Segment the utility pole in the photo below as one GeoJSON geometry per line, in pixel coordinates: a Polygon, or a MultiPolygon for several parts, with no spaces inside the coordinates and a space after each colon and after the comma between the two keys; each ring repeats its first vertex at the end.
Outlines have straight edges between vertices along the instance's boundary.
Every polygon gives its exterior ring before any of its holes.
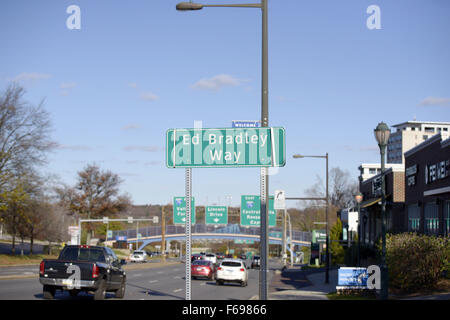
{"type": "Polygon", "coordinates": [[[162,258],[162,262],[166,262],[165,253],[165,212],[166,206],[163,206],[162,208],[161,227],[161,237],[162,243],[161,241],[162,258]]]}

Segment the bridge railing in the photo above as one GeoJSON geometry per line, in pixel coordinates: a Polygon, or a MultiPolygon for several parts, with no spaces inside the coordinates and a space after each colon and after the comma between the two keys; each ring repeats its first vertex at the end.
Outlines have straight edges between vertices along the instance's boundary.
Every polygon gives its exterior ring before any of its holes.
{"type": "MultiPolygon", "coordinates": [[[[196,233],[215,233],[232,234],[255,235],[260,235],[260,227],[244,227],[237,224],[231,224],[224,226],[219,226],[200,224],[194,224],[191,229],[193,234],[196,233]]],[[[136,238],[138,233],[140,233],[142,238],[157,236],[161,235],[161,226],[150,226],[137,229],[132,229],[113,231],[113,240],[117,236],[125,236],[128,238],[136,238]]],[[[293,240],[310,242],[312,238],[311,232],[299,231],[292,230],[292,236],[293,240]]],[[[166,225],[166,235],[179,234],[185,234],[185,227],[181,225],[166,225]]],[[[269,237],[271,233],[282,233],[282,228],[273,227],[269,229],[269,237]]],[[[287,232],[287,237],[289,237],[289,232],[287,232]]]]}

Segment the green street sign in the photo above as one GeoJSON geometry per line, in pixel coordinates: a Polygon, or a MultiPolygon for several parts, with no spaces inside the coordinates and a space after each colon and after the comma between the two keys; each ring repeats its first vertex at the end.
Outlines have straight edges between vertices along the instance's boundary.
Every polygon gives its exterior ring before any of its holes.
{"type": "MultiPolygon", "coordinates": [[[[186,204],[185,197],[174,197],[173,200],[173,220],[174,224],[185,224],[186,220],[186,204]]],[[[191,213],[191,223],[195,225],[195,199],[196,198],[192,197],[191,204],[192,208],[191,213]]]]}
{"type": "Polygon", "coordinates": [[[269,232],[269,237],[278,238],[282,238],[282,233],[277,231],[272,231],[274,232],[269,232]]]}
{"type": "Polygon", "coordinates": [[[224,206],[206,206],[205,211],[205,224],[208,225],[224,225],[228,224],[228,207],[224,206]]]}
{"type": "Polygon", "coordinates": [[[254,240],[238,239],[237,239],[233,241],[235,242],[233,243],[238,244],[254,244],[254,240]]]}
{"type": "MultiPolygon", "coordinates": [[[[241,198],[241,204],[240,225],[245,226],[260,227],[260,214],[261,210],[260,205],[260,196],[252,195],[242,195],[241,198]]],[[[276,227],[276,212],[274,209],[274,197],[270,195],[269,200],[269,227],[276,227]]]]}
{"type": "Polygon", "coordinates": [[[262,128],[241,128],[195,129],[169,129],[166,133],[166,166],[170,168],[215,167],[265,167],[276,166],[280,167],[284,166],[286,161],[285,150],[285,132],[284,128],[278,127],[264,127],[262,128]]]}

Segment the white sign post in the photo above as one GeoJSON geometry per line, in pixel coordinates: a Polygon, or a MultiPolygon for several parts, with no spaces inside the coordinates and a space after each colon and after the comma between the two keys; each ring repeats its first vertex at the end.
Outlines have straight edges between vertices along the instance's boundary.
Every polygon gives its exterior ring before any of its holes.
{"type": "Polygon", "coordinates": [[[286,208],[285,199],[285,191],[283,190],[275,190],[274,203],[274,209],[277,210],[283,210],[286,208]]]}

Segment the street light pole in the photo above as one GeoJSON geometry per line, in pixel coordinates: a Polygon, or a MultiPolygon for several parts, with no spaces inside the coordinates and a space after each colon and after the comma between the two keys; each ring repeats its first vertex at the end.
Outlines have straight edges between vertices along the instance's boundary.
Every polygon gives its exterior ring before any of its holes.
{"type": "Polygon", "coordinates": [[[357,262],[357,266],[360,267],[360,252],[361,234],[362,234],[361,229],[361,223],[360,204],[363,199],[363,196],[361,192],[358,192],[355,197],[356,203],[357,201],[358,219],[358,228],[357,232],[358,236],[358,245],[357,262]]]}
{"type": "Polygon", "coordinates": [[[380,149],[381,159],[381,188],[382,202],[381,206],[382,224],[382,246],[381,269],[381,299],[385,300],[388,299],[388,271],[386,261],[386,201],[385,178],[385,152],[387,144],[390,134],[390,130],[388,126],[383,122],[379,123],[374,131],[376,139],[378,143],[380,149]]]}
{"type": "Polygon", "coordinates": [[[329,212],[329,191],[328,164],[328,153],[326,153],[326,270],[325,283],[328,284],[329,282],[329,220],[328,216],[329,212]]]}

